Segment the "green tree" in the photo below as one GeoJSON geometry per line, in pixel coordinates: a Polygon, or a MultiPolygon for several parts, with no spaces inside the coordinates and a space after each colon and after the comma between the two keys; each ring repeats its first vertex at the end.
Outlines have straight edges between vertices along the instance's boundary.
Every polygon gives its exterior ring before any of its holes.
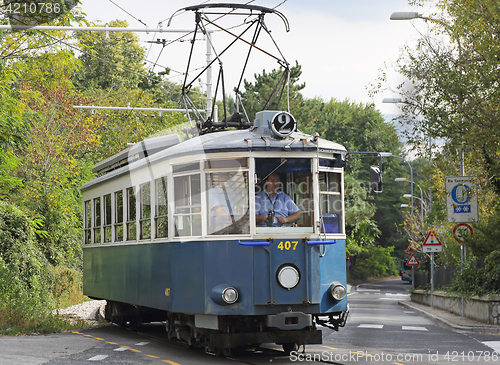
{"type": "MultiPolygon", "coordinates": [[[[77,32],[76,35],[80,46],[85,50],[79,57],[82,62],[83,67],[75,74],[74,81],[77,86],[82,89],[89,89],[96,88],[107,89],[136,88],[141,83],[149,87],[149,84],[143,79],[147,72],[144,65],[145,51],[138,43],[139,39],[137,35],[132,32],[114,32],[111,30],[108,33],[109,37],[103,32],[77,32]]],[[[127,21],[114,20],[108,24],[111,29],[114,27],[128,27],[127,21]]],[[[154,79],[149,82],[155,83],[154,79]]]]}
{"type": "MultiPolygon", "coordinates": [[[[500,8],[496,0],[473,0],[465,2],[452,0],[440,0],[435,2],[438,12],[427,17],[429,32],[421,37],[415,47],[406,46],[402,49],[401,56],[395,66],[397,71],[408,80],[395,88],[406,102],[402,107],[405,119],[413,121],[414,127],[409,136],[414,143],[421,143],[423,138],[445,138],[455,147],[464,146],[475,153],[477,159],[484,165],[497,193],[500,194],[500,96],[498,92],[499,60],[500,45],[497,38],[500,31],[500,8]],[[421,116],[418,120],[415,115],[421,116]]],[[[376,92],[384,89],[387,80],[384,73],[372,90],[376,92]]],[[[423,0],[416,0],[409,2],[413,5],[430,2],[423,0]]],[[[458,161],[454,161],[455,169],[458,170],[458,161]]]]}
{"type": "Polygon", "coordinates": [[[287,110],[287,102],[286,98],[288,93],[290,98],[290,111],[294,114],[301,107],[303,98],[299,91],[305,87],[305,83],[299,84],[298,81],[302,73],[300,65],[296,61],[296,65],[290,68],[289,85],[285,85],[283,97],[280,99],[281,88],[278,87],[278,94],[275,98],[271,98],[276,85],[283,86],[282,84],[278,85],[280,79],[283,75],[284,70],[273,70],[268,74],[264,69],[262,74],[255,74],[255,83],[244,80],[244,91],[240,92],[241,100],[250,119],[252,122],[256,113],[263,110],[269,99],[270,103],[266,106],[268,110],[287,110]]]}
{"type": "MultiPolygon", "coordinates": [[[[498,71],[500,67],[498,35],[500,31],[500,7],[497,1],[489,0],[484,1],[474,0],[469,1],[439,0],[432,3],[437,11],[424,18],[429,29],[425,32],[414,46],[405,46],[401,51],[401,55],[395,65],[396,70],[407,80],[395,88],[405,102],[402,106],[403,113],[402,122],[410,121],[412,126],[408,136],[411,142],[418,144],[429,138],[442,138],[447,141],[442,153],[433,160],[433,167],[429,175],[432,180],[434,203],[428,222],[446,224],[444,177],[461,174],[459,168],[462,152],[467,175],[476,177],[476,181],[481,221],[474,224],[475,235],[466,243],[469,251],[471,273],[480,268],[474,262],[481,262],[498,250],[498,198],[500,194],[500,95],[498,91],[498,71]]],[[[452,264],[456,262],[457,244],[451,239],[441,256],[443,261],[452,264]]],[[[383,73],[371,91],[376,93],[386,88],[387,78],[383,73]]],[[[470,283],[472,287],[486,285],[478,270],[477,280],[470,283]]],[[[425,5],[432,1],[422,0],[411,0],[410,5],[425,5]]],[[[498,276],[498,270],[490,267],[489,271],[498,276]]]]}
{"type": "Polygon", "coordinates": [[[72,105],[91,103],[75,90],[71,80],[71,76],[78,62],[70,52],[61,51],[56,53],[45,53],[27,63],[19,61],[12,66],[19,74],[18,82],[22,97],[21,101],[26,105],[29,111],[25,116],[31,125],[31,129],[25,137],[27,142],[25,147],[15,152],[20,160],[16,174],[25,183],[10,198],[29,211],[32,216],[43,219],[43,228],[49,234],[38,238],[41,250],[53,265],[67,264],[73,266],[79,263],[81,251],[81,217],[80,188],[84,181],[89,180],[91,164],[85,158],[88,151],[98,146],[100,121],[93,115],[82,116],[72,105]]]}
{"type": "Polygon", "coordinates": [[[24,145],[26,136],[29,130],[29,123],[23,119],[23,114],[26,109],[25,105],[19,101],[20,93],[18,87],[18,75],[15,71],[10,69],[5,65],[5,61],[0,61],[0,196],[5,197],[14,188],[21,185],[22,181],[15,176],[14,172],[19,160],[15,155],[14,152],[24,145]]]}

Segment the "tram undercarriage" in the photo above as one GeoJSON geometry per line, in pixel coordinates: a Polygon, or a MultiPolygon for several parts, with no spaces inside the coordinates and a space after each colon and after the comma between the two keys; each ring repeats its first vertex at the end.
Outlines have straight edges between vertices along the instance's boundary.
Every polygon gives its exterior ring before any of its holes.
{"type": "Polygon", "coordinates": [[[316,323],[337,330],[345,325],[348,312],[330,314],[326,319],[301,312],[287,312],[271,315],[235,316],[194,315],[157,310],[151,308],[135,306],[119,302],[109,301],[105,308],[105,319],[124,327],[129,323],[131,329],[137,331],[143,323],[160,321],[165,323],[168,340],[179,340],[190,346],[202,348],[206,351],[219,355],[229,355],[232,349],[258,346],[263,343],[275,343],[282,346],[286,354],[298,349],[301,345],[322,343],[322,331],[317,328],[316,323]]]}

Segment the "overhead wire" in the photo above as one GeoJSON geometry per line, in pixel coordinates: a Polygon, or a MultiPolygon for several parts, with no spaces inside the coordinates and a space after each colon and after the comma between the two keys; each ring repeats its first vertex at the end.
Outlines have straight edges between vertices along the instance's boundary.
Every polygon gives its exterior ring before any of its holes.
{"type": "Polygon", "coordinates": [[[111,0],[108,1],[110,2],[129,15],[136,20],[142,24],[147,27],[147,24],[142,21],[139,19],[135,17],[130,13],[111,0]]]}
{"type": "MultiPolygon", "coordinates": [[[[152,81],[156,81],[148,76],[122,66],[116,64],[103,58],[86,51],[53,36],[44,32],[43,33],[56,41],[91,57],[99,60],[105,63],[113,65],[122,70],[152,81]]],[[[177,41],[179,41],[193,33],[192,31],[179,37],[167,43],[163,43],[162,49],[155,62],[149,61],[146,57],[145,61],[153,65],[152,70],[157,66],[167,69],[167,67],[158,64],[159,59],[165,47],[177,41]]],[[[147,25],[139,19],[115,3],[111,0],[108,0],[133,18],[142,24],[147,25]]],[[[135,55],[111,43],[101,39],[98,39],[101,42],[103,42],[130,55],[135,55]]],[[[224,14],[213,20],[216,21],[230,14],[236,10],[234,9],[224,14]]],[[[281,3],[274,7],[274,9],[284,4],[287,0],[281,1],[281,3]]],[[[136,106],[141,96],[139,96],[134,105],[134,107],[136,106]]],[[[233,27],[237,27],[245,25],[246,21],[243,23],[233,27]]],[[[187,70],[190,72],[204,68],[202,67],[192,70],[187,70]]],[[[255,0],[251,0],[245,4],[252,4],[255,0]]],[[[97,39],[91,33],[85,32],[95,39],[97,39]]],[[[172,70],[182,75],[184,74],[178,71],[172,70]]],[[[284,58],[278,47],[279,54],[284,58]]],[[[264,27],[264,28],[269,35],[270,32],[264,27]]],[[[173,15],[178,16],[183,13],[178,14],[173,15]]],[[[208,0],[203,3],[211,2],[208,0]]],[[[276,42],[273,41],[277,48],[276,42]]],[[[170,78],[176,77],[174,75],[170,78]]],[[[151,50],[152,44],[151,46],[149,50],[151,50]]],[[[223,31],[224,29],[219,30],[223,31]]],[[[141,94],[144,92],[144,89],[141,94]]]]}

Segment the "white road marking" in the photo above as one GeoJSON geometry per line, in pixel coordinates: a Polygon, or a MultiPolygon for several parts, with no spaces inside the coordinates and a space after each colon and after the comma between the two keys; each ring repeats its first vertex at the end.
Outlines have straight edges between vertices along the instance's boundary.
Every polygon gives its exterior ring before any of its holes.
{"type": "Polygon", "coordinates": [[[499,354],[500,354],[500,341],[484,341],[483,344],[489,347],[495,351],[499,354]]]}
{"type": "Polygon", "coordinates": [[[108,355],[97,355],[91,358],[87,359],[87,361],[100,361],[108,357],[108,355]]]}
{"type": "Polygon", "coordinates": [[[372,328],[381,329],[385,326],[384,325],[374,324],[362,324],[358,325],[358,328],[372,328]]]}
{"type": "Polygon", "coordinates": [[[124,347],[120,347],[113,350],[116,351],[125,351],[129,349],[124,347]]]}
{"type": "Polygon", "coordinates": [[[371,289],[357,288],[356,291],[361,292],[380,292],[380,289],[371,289]]]}
{"type": "Polygon", "coordinates": [[[143,346],[149,344],[149,342],[141,342],[134,345],[138,346],[143,346]]]}
{"type": "Polygon", "coordinates": [[[408,326],[402,326],[402,330],[420,331],[429,331],[424,327],[408,326]]]}

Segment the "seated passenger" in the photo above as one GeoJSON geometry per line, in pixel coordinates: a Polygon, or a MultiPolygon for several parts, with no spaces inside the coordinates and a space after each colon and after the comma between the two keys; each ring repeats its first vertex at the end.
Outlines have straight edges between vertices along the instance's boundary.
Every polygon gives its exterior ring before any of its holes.
{"type": "Polygon", "coordinates": [[[278,189],[281,185],[279,174],[273,173],[268,176],[264,185],[264,191],[263,191],[256,195],[256,222],[258,227],[279,227],[283,225],[289,226],[301,218],[300,210],[289,196],[278,189]]]}

